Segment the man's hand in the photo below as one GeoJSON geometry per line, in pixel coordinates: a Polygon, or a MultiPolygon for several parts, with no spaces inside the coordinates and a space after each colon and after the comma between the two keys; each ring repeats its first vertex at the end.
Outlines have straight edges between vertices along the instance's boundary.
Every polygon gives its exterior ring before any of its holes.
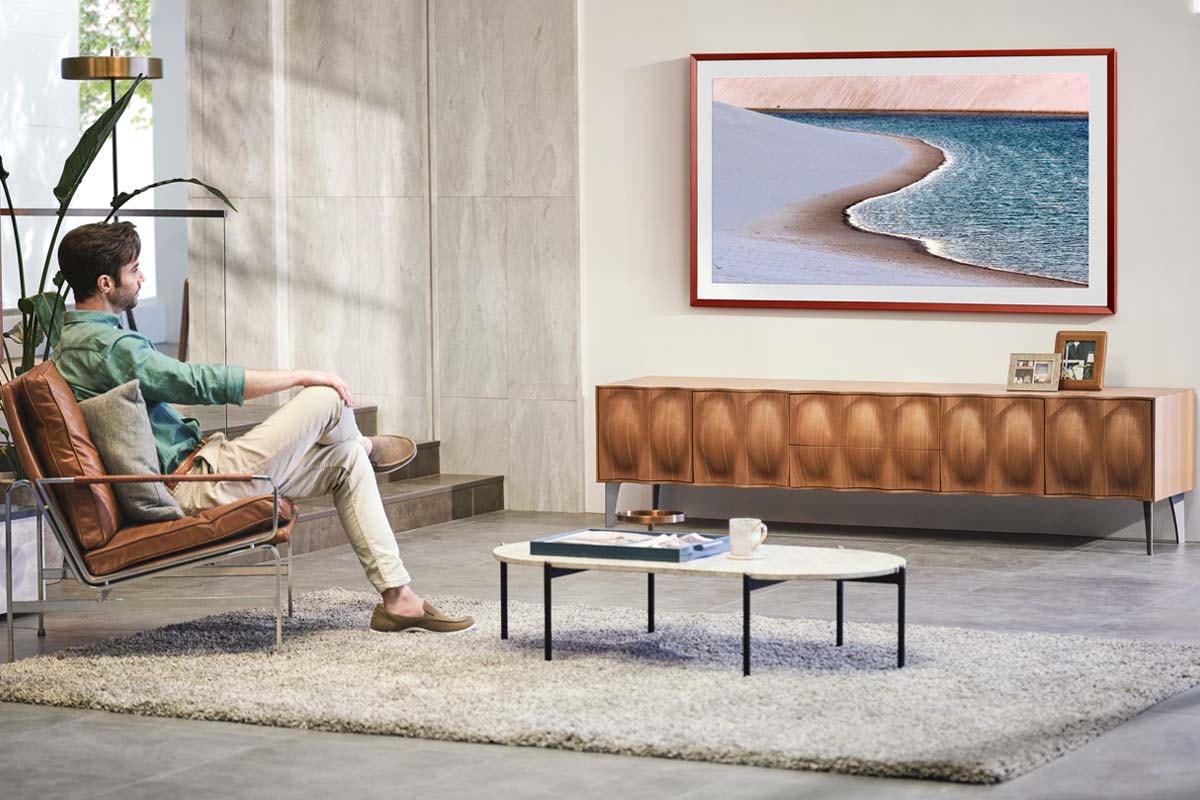
{"type": "Polygon", "coordinates": [[[339,376],[333,373],[314,370],[301,370],[298,385],[305,386],[327,386],[336,390],[348,407],[354,407],[354,402],[348,384],[339,376]]]}

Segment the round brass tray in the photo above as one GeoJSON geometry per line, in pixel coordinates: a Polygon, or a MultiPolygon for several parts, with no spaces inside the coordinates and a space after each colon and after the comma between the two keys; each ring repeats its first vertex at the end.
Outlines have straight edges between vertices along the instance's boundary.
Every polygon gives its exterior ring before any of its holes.
{"type": "Polygon", "coordinates": [[[658,509],[640,509],[634,510],[618,511],[617,518],[622,522],[648,525],[648,531],[653,531],[655,525],[678,523],[685,521],[684,512],[674,510],[658,509]]]}

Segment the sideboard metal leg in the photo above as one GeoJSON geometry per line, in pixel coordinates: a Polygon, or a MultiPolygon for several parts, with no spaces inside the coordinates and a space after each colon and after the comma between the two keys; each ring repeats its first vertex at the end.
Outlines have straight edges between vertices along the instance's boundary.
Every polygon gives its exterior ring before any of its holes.
{"type": "Polygon", "coordinates": [[[657,509],[661,508],[660,504],[661,484],[652,484],[652,508],[657,509]]]}
{"type": "Polygon", "coordinates": [[[605,484],[605,527],[612,528],[616,526],[617,522],[616,512],[619,493],[621,486],[621,482],[609,482],[605,484]]]}
{"type": "Polygon", "coordinates": [[[500,639],[508,639],[508,577],[507,572],[508,564],[505,562],[500,562],[500,603],[501,607],[500,626],[500,639]]]}
{"type": "Polygon", "coordinates": [[[1145,527],[1146,543],[1146,555],[1153,555],[1153,516],[1154,514],[1152,501],[1143,501],[1143,507],[1145,527]]]}
{"type": "Polygon", "coordinates": [[[655,577],[654,573],[648,573],[647,578],[648,604],[647,602],[648,616],[648,621],[647,630],[652,633],[655,629],[655,577]]]}
{"type": "Polygon", "coordinates": [[[903,668],[905,664],[905,611],[906,589],[906,567],[900,567],[897,577],[898,597],[898,631],[897,664],[898,668],[903,668]]]}
{"type": "Polygon", "coordinates": [[[843,635],[844,617],[844,582],[839,579],[836,583],[836,646],[842,646],[844,639],[843,635]]]}
{"type": "Polygon", "coordinates": [[[1170,504],[1175,531],[1177,544],[1186,544],[1185,511],[1184,494],[1181,493],[1170,497],[1170,504]]]}
{"type": "Polygon", "coordinates": [[[750,621],[751,593],[752,591],[751,580],[748,575],[743,575],[743,676],[750,676],[750,621]]]}

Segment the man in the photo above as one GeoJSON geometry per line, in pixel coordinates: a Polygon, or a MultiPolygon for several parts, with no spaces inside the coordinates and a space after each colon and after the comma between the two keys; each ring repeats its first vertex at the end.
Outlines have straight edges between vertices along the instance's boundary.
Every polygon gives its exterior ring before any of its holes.
{"type": "MultiPolygon", "coordinates": [[[[162,472],[270,474],[285,497],[300,498],[332,494],[340,521],[368,577],[383,598],[372,614],[370,628],[382,632],[417,630],[454,633],[473,626],[471,617],[449,618],[413,592],[379,494],[375,475],[398,470],[417,454],[412,440],[398,436],[361,437],[351,410],[352,400],[348,385],[335,374],[310,370],[255,370],[234,366],[184,363],[159,353],[144,335],[120,328],[119,315],[135,306],[144,277],[139,268],[140,238],[131,222],[81,225],[64,236],[58,251],[59,266],[75,297],[75,310],[65,312],[62,335],[52,359],[78,399],[90,398],[136,378],[146,403],[162,472]],[[203,441],[197,421],[183,418],[170,404],[234,404],[296,387],[308,387],[261,424],[237,439],[228,440],[220,432],[203,441]]],[[[262,492],[249,483],[184,482],[172,490],[177,503],[189,514],[262,492]]]]}

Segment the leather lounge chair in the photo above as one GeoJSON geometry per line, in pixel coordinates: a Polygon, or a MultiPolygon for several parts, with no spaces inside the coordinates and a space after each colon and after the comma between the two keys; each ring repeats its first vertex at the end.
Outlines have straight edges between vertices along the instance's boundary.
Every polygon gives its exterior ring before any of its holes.
{"type": "MultiPolygon", "coordinates": [[[[286,573],[289,617],[292,612],[291,552],[282,560],[278,547],[288,541],[296,520],[295,509],[267,476],[214,474],[205,476],[107,475],[71,390],[52,363],[46,362],[0,387],[4,410],[16,452],[28,479],[15,482],[6,495],[5,545],[8,661],[15,659],[13,619],[16,613],[38,613],[38,636],[45,636],[44,612],[93,605],[108,598],[110,592],[134,581],[186,571],[179,578],[200,575],[275,575],[274,597],[250,598],[274,603],[276,619],[275,651],[282,647],[282,584],[286,573]],[[113,484],[124,482],[170,482],[177,481],[264,481],[273,491],[176,520],[144,524],[126,524],[112,489],[113,484]],[[38,600],[13,599],[11,498],[13,490],[22,485],[31,486],[37,508],[38,600]],[[45,581],[69,576],[97,593],[96,599],[46,599],[45,581]],[[66,556],[62,570],[43,566],[43,518],[66,556]],[[207,565],[262,548],[273,556],[274,565],[216,566],[207,565]]],[[[139,601],[124,600],[121,607],[140,605],[139,601]]]]}

